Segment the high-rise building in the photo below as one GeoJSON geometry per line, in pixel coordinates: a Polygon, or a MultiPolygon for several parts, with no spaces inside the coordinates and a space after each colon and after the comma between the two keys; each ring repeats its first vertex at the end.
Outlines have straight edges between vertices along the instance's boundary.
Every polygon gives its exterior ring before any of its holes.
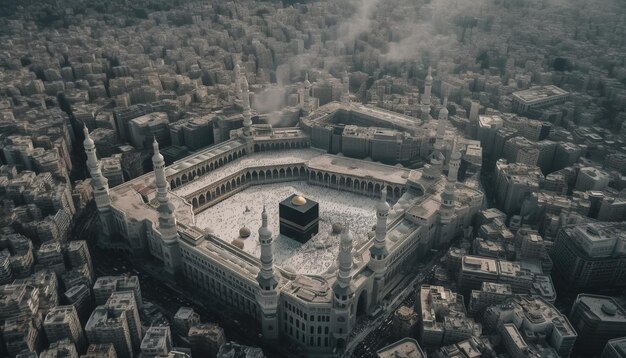
{"type": "Polygon", "coordinates": [[[113,292],[132,291],[137,302],[137,306],[141,308],[142,298],[139,280],[137,276],[103,276],[98,278],[94,284],[93,289],[96,305],[104,305],[113,292]]]}
{"type": "Polygon", "coordinates": [[[5,320],[2,329],[2,337],[5,343],[6,351],[9,356],[14,356],[19,353],[31,351],[37,352],[40,350],[43,339],[41,332],[41,324],[38,318],[24,317],[16,317],[5,320]]]}
{"type": "Polygon", "coordinates": [[[72,241],[65,245],[65,251],[64,249],[65,256],[71,268],[75,268],[87,265],[91,271],[92,269],[92,263],[90,253],[86,241],[82,240],[76,240],[72,241]]]}
{"type": "Polygon", "coordinates": [[[209,357],[216,356],[221,347],[225,342],[225,336],[222,328],[215,324],[199,324],[191,327],[188,334],[190,344],[193,357],[199,356],[200,357],[209,357]]]}
{"type": "Polygon", "coordinates": [[[565,102],[569,96],[569,93],[556,86],[551,85],[547,86],[538,86],[522,91],[514,92],[512,96],[513,102],[513,110],[517,113],[525,113],[534,109],[541,108],[558,104],[565,102]]]}
{"type": "Polygon", "coordinates": [[[423,358],[427,356],[424,353],[416,340],[411,338],[407,337],[389,345],[382,348],[376,352],[378,358],[392,358],[396,357],[417,358],[423,358]]]}
{"type": "Polygon", "coordinates": [[[73,343],[74,343],[78,351],[83,352],[87,347],[85,338],[75,306],[69,305],[71,306],[58,306],[50,310],[46,316],[43,323],[43,327],[49,342],[53,342],[68,339],[73,343]]]}
{"type": "Polygon", "coordinates": [[[116,154],[111,157],[103,158],[100,161],[101,170],[103,176],[107,178],[110,187],[114,187],[120,184],[124,183],[124,178],[122,166],[121,161],[121,154],[116,154]]]}
{"type": "Polygon", "coordinates": [[[582,191],[595,190],[602,190],[606,188],[609,184],[610,178],[609,174],[599,169],[591,167],[585,167],[580,169],[576,182],[575,186],[576,190],[582,191]]]}
{"type": "Polygon", "coordinates": [[[141,345],[141,340],[143,336],[143,328],[141,324],[138,307],[132,291],[118,291],[112,293],[105,305],[106,309],[115,314],[120,314],[123,312],[128,324],[129,333],[131,340],[133,351],[138,351],[141,345]]]}
{"type": "Polygon", "coordinates": [[[415,330],[418,320],[418,316],[413,308],[408,306],[401,306],[394,312],[393,321],[393,335],[396,339],[400,339],[404,337],[411,337],[415,336],[415,330]]]}
{"type": "Polygon", "coordinates": [[[49,243],[42,244],[36,254],[36,270],[45,268],[55,272],[58,276],[65,272],[65,264],[64,262],[62,246],[60,242],[47,242],[49,243]]]}
{"type": "Polygon", "coordinates": [[[98,306],[93,312],[85,327],[85,331],[89,342],[92,344],[104,344],[109,343],[113,344],[116,353],[119,358],[134,358],[134,352],[130,332],[125,311],[112,311],[103,306],[98,306]]]}
{"type": "Polygon", "coordinates": [[[626,337],[620,337],[622,338],[617,338],[609,340],[606,345],[602,353],[601,358],[626,358],[626,337]]]}
{"type": "Polygon", "coordinates": [[[475,323],[473,319],[467,317],[462,296],[440,286],[422,285],[419,292],[419,309],[421,312],[421,319],[419,327],[419,331],[420,342],[426,346],[437,347],[444,345],[453,344],[473,336],[480,337],[481,329],[479,324],[475,323]]]}
{"type": "Polygon", "coordinates": [[[152,326],[147,331],[141,343],[141,356],[147,358],[154,358],[167,356],[167,355],[172,349],[172,338],[169,326],[152,326]]]}
{"type": "Polygon", "coordinates": [[[511,324],[516,328],[517,332],[508,326],[508,331],[503,338],[509,350],[513,354],[525,346],[532,347],[532,350],[539,350],[543,345],[547,345],[556,350],[561,357],[568,357],[571,353],[577,339],[577,334],[574,328],[575,324],[570,324],[567,318],[563,315],[551,304],[542,298],[523,295],[515,295],[501,304],[492,306],[486,309],[483,319],[483,328],[488,333],[504,333],[506,329],[505,325],[511,324]],[[518,349],[513,349],[511,340],[517,341],[514,345],[518,349]],[[523,334],[516,334],[523,331],[523,334]],[[543,337],[537,340],[536,337],[543,337]]]}
{"type": "Polygon", "coordinates": [[[459,291],[469,295],[471,291],[481,289],[484,282],[491,282],[505,284],[509,284],[513,293],[520,294],[532,294],[541,297],[549,302],[554,302],[556,298],[556,293],[550,277],[536,272],[541,271],[540,267],[530,267],[522,262],[515,262],[485,257],[465,255],[462,259],[462,265],[458,280],[459,291]]]}
{"type": "Polygon", "coordinates": [[[469,312],[477,317],[481,316],[485,309],[491,306],[499,304],[503,302],[514,295],[510,284],[504,284],[489,282],[483,282],[480,290],[472,290],[469,303],[468,310],[469,312]]]}
{"type": "Polygon", "coordinates": [[[584,289],[597,289],[609,287],[626,287],[626,223],[585,223],[582,224],[564,227],[557,235],[551,254],[554,267],[571,287],[579,290],[584,289]]]}
{"type": "Polygon", "coordinates": [[[100,344],[92,344],[89,346],[85,355],[81,356],[81,358],[116,358],[118,357],[115,350],[113,343],[104,343],[100,344]]]}
{"type": "Polygon", "coordinates": [[[92,311],[93,307],[93,301],[92,297],[91,292],[88,286],[82,284],[69,288],[64,294],[66,300],[75,307],[78,315],[81,322],[86,322],[90,315],[92,311]]]}
{"type": "Polygon", "coordinates": [[[176,313],[174,317],[174,327],[178,332],[184,336],[188,336],[187,335],[191,326],[196,325],[200,323],[200,317],[192,308],[188,307],[180,307],[176,313]]]}
{"type": "Polygon", "coordinates": [[[135,148],[140,149],[149,148],[151,141],[155,139],[164,146],[168,146],[171,142],[170,138],[169,121],[167,114],[163,112],[156,112],[144,115],[135,118],[129,121],[129,140],[135,148]]]}
{"type": "Polygon", "coordinates": [[[572,307],[569,317],[571,323],[577,330],[579,337],[576,347],[576,354],[587,355],[591,356],[600,353],[610,339],[622,337],[626,331],[626,312],[613,297],[587,294],[579,294],[572,307]]]}
{"type": "Polygon", "coordinates": [[[503,126],[503,121],[501,117],[496,115],[480,115],[478,122],[478,139],[481,143],[481,147],[483,148],[485,155],[494,161],[498,159],[495,155],[495,139],[496,131],[503,126]]]}
{"type": "Polygon", "coordinates": [[[71,340],[67,339],[63,339],[51,343],[48,349],[42,351],[38,358],[80,358],[75,345],[71,340]]]}

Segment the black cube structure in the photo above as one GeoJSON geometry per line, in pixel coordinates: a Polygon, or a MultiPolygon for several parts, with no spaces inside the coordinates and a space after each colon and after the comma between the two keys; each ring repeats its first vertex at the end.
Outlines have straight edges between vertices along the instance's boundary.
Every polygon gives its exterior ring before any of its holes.
{"type": "Polygon", "coordinates": [[[302,243],[306,243],[312,236],[318,233],[319,227],[319,204],[316,202],[299,195],[293,194],[279,204],[280,233],[302,243]]]}

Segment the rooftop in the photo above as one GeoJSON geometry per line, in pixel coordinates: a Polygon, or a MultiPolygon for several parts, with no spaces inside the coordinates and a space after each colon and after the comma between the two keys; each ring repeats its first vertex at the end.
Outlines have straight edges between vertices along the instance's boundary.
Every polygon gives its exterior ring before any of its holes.
{"type": "Polygon", "coordinates": [[[546,86],[541,86],[533,87],[529,89],[521,91],[514,92],[512,96],[519,98],[520,100],[529,104],[543,100],[547,98],[568,95],[568,92],[558,87],[551,85],[546,86]]]}
{"type": "Polygon", "coordinates": [[[416,340],[411,338],[405,338],[397,342],[391,344],[377,351],[378,358],[397,358],[401,357],[412,358],[419,358],[426,357],[416,340]]]}
{"type": "Polygon", "coordinates": [[[289,164],[302,164],[314,157],[322,154],[325,152],[315,149],[296,149],[277,152],[263,152],[250,154],[227,164],[217,170],[211,171],[187,184],[174,189],[173,192],[183,197],[202,189],[211,184],[247,168],[282,165],[289,164]]]}
{"type": "Polygon", "coordinates": [[[607,322],[617,322],[626,323],[626,312],[623,307],[621,307],[615,299],[609,296],[605,296],[586,294],[579,294],[574,304],[582,304],[587,308],[588,312],[600,320],[607,322]]]}

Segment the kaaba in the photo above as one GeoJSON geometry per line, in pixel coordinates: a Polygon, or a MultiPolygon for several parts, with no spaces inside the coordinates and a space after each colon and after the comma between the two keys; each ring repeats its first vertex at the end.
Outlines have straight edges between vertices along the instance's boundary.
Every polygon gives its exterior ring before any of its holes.
{"type": "Polygon", "coordinates": [[[313,200],[307,199],[299,195],[294,194],[282,201],[279,205],[280,233],[283,235],[298,241],[305,244],[312,236],[318,233],[319,227],[319,204],[313,200]]]}

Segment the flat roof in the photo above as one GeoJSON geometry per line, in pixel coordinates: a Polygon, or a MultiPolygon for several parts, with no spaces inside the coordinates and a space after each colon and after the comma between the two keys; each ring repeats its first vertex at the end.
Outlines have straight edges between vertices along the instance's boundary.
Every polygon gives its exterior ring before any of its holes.
{"type": "Polygon", "coordinates": [[[402,339],[383,348],[376,352],[379,358],[394,358],[398,357],[415,358],[421,358],[425,356],[417,341],[414,339],[406,337],[402,339]]]}
{"type": "Polygon", "coordinates": [[[309,168],[313,170],[321,170],[338,174],[342,174],[352,176],[357,176],[366,179],[370,179],[374,181],[381,181],[385,183],[404,186],[409,176],[410,170],[408,169],[371,162],[344,157],[324,154],[311,158],[307,163],[309,168]]]}
{"type": "Polygon", "coordinates": [[[552,85],[545,86],[538,86],[525,90],[514,92],[513,95],[522,101],[530,104],[552,97],[562,96],[570,93],[556,86],[552,85]]]}

